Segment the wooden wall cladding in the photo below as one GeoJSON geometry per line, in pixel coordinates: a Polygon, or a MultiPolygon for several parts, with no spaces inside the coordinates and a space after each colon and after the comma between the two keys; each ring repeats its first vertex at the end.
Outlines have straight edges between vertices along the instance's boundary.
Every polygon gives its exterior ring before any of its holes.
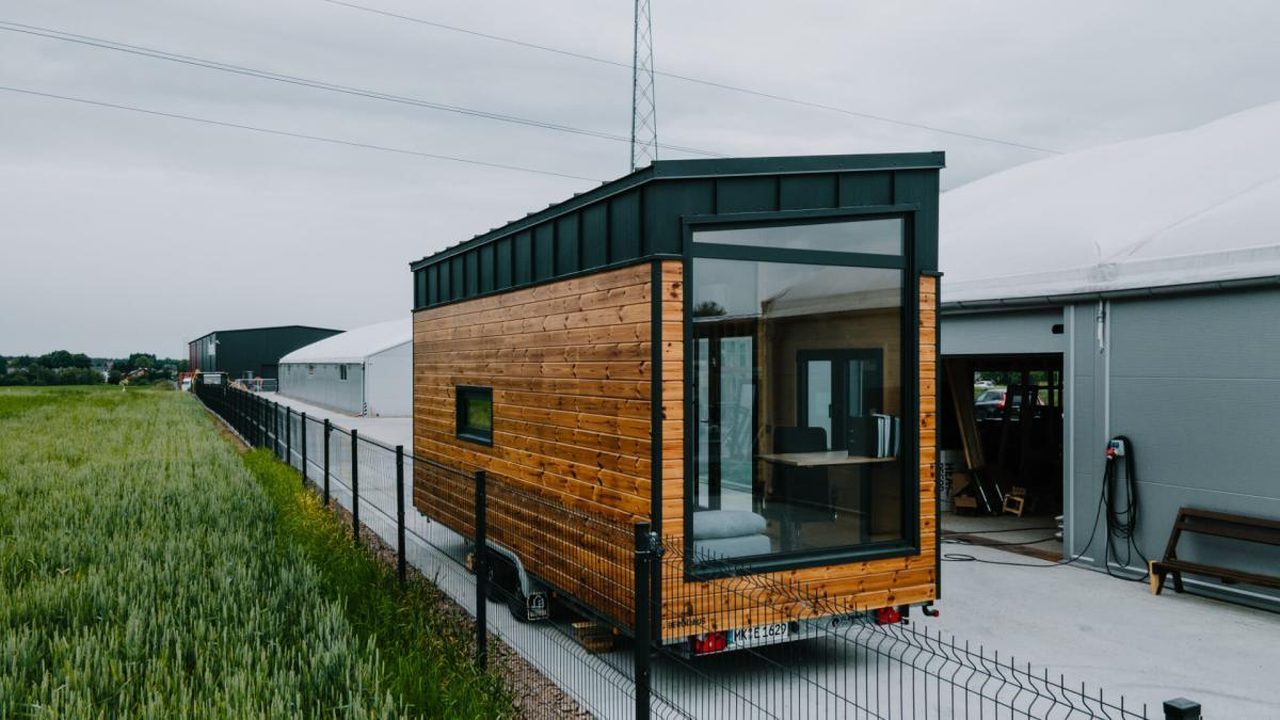
{"type": "MultiPolygon", "coordinates": [[[[490,505],[489,526],[494,539],[516,552],[539,575],[627,624],[633,607],[632,571],[630,522],[651,519],[653,458],[651,430],[652,350],[652,264],[641,264],[421,311],[414,317],[414,454],[451,466],[486,469],[491,474],[490,489],[505,487],[538,495],[545,504],[535,512],[512,499],[490,505]],[[490,447],[455,437],[455,388],[460,384],[493,389],[493,443],[490,447]],[[623,531],[604,541],[599,532],[586,532],[581,520],[557,507],[604,518],[623,531]]],[[[469,536],[473,516],[456,493],[441,493],[428,474],[415,472],[414,505],[469,536]]],[[[673,336],[679,339],[681,290],[670,281],[662,283],[673,336]]],[[[682,357],[679,343],[664,349],[664,381],[680,382],[682,357]]],[[[679,426],[683,411],[678,403],[662,407],[669,422],[679,426]]]]}

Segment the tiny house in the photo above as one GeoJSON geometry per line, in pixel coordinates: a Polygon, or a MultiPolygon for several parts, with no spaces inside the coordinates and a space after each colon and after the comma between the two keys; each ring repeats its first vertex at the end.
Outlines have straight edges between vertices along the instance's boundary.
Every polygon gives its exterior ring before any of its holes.
{"type": "MultiPolygon", "coordinates": [[[[861,611],[928,603],[938,598],[935,475],[937,229],[940,153],[663,161],[413,263],[414,455],[480,469],[571,508],[620,521],[649,521],[666,543],[681,546],[680,563],[663,563],[662,587],[726,582],[726,576],[756,575],[787,581],[861,611]]],[[[543,579],[572,574],[567,557],[512,548],[525,570],[543,579]]],[[[688,634],[688,610],[661,605],[657,624],[668,642],[688,634]]],[[[429,478],[416,476],[413,502],[432,516],[429,478]]],[[[730,630],[728,615],[702,619],[702,625],[730,630]]]]}

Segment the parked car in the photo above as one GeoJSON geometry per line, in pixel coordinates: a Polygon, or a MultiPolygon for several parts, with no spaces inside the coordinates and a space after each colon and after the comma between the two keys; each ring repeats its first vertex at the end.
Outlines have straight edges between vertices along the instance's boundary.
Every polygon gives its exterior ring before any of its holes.
{"type": "Polygon", "coordinates": [[[996,417],[1002,414],[1007,393],[1006,388],[992,388],[986,390],[975,399],[974,411],[976,419],[984,419],[996,417]]]}
{"type": "MultiPolygon", "coordinates": [[[[1006,402],[1009,396],[1006,388],[993,388],[984,392],[975,399],[975,419],[1000,419],[1004,414],[1006,402]]],[[[1012,396],[1013,407],[1012,412],[1013,418],[1017,419],[1019,410],[1022,400],[1022,394],[1016,394],[1012,396]]],[[[1045,406],[1044,400],[1037,395],[1035,406],[1045,406]]],[[[1036,410],[1038,418],[1040,411],[1036,410]]]]}

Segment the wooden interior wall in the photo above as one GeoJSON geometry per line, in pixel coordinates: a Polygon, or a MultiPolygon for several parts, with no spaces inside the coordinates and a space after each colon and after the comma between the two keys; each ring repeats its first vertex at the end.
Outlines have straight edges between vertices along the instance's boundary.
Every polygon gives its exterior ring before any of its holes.
{"type": "MultiPolygon", "coordinates": [[[[682,557],[669,557],[663,564],[663,605],[661,620],[663,638],[673,639],[701,632],[770,623],[828,614],[833,608],[868,609],[933,600],[937,595],[936,557],[937,549],[935,501],[936,484],[937,298],[935,277],[919,277],[920,303],[919,338],[919,381],[920,553],[913,556],[771,573],[744,579],[734,578],[691,583],[684,581],[682,557]],[[816,607],[805,599],[822,597],[825,601],[816,607]]],[[[681,471],[664,473],[664,531],[668,546],[683,547],[684,486],[681,471]]],[[[664,387],[664,406],[682,401],[683,384],[664,387]]],[[[664,448],[664,466],[684,450],[682,445],[671,446],[669,433],[664,448]]]]}

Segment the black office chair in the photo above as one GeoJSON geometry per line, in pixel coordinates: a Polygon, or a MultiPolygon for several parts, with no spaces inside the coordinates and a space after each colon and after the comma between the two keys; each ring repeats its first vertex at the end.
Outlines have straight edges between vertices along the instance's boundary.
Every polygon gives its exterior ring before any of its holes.
{"type": "MultiPolygon", "coordinates": [[[[799,467],[776,462],[773,469],[773,484],[766,498],[765,516],[783,522],[782,544],[784,550],[791,549],[800,523],[834,522],[836,518],[834,489],[827,467],[799,467]]],[[[774,427],[774,453],[822,452],[828,450],[826,430],[819,427],[774,427]]]]}

